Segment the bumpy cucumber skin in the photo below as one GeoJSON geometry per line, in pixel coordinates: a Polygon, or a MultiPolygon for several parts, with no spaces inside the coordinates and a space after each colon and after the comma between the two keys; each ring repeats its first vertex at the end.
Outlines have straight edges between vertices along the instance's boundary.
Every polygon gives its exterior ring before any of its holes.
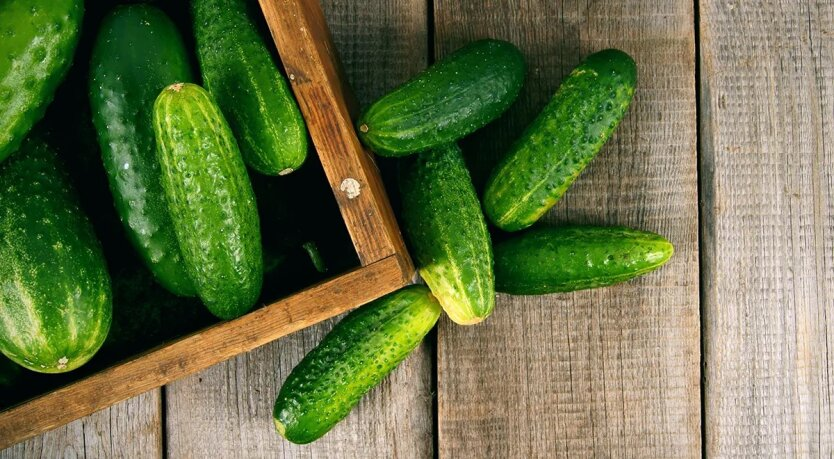
{"type": "Polygon", "coordinates": [[[223,111],[239,142],[241,151],[247,164],[258,172],[269,175],[285,175],[299,168],[305,161],[308,149],[306,127],[298,106],[286,81],[279,71],[259,33],[247,15],[247,2],[243,0],[193,0],[192,5],[197,51],[204,83],[223,111]]]}
{"type": "Polygon", "coordinates": [[[93,53],[90,77],[90,101],[103,161],[116,208],[130,241],[158,282],[169,291],[180,296],[194,296],[196,292],[183,263],[162,187],[160,166],[157,160],[152,120],[153,104],[160,91],[170,84],[194,80],[182,38],[173,23],[160,9],[147,5],[131,5],[116,8],[102,23],[93,53]]]}
{"type": "Polygon", "coordinates": [[[458,324],[465,325],[478,323],[490,315],[495,305],[492,244],[485,220],[460,149],[453,143],[403,160],[400,171],[400,182],[403,224],[421,275],[439,301],[447,315],[458,324]]]}
{"type": "Polygon", "coordinates": [[[575,226],[571,227],[535,227],[495,246],[495,270],[497,291],[511,294],[528,295],[564,292],[607,286],[626,281],[656,269],[666,263],[674,253],[674,247],[668,240],[654,233],[620,227],[575,226]]]}
{"type": "Polygon", "coordinates": [[[284,383],[276,399],[273,416],[276,428],[280,435],[295,444],[305,444],[320,438],[349,413],[367,391],[379,383],[406,357],[415,349],[438,320],[442,309],[425,286],[414,285],[400,290],[359,308],[348,315],[295,367],[284,383]]]}
{"type": "Polygon", "coordinates": [[[102,251],[89,222],[80,207],[55,153],[42,142],[30,138],[23,143],[19,151],[0,166],[0,292],[0,351],[16,363],[33,371],[45,373],[59,373],[72,370],[87,362],[98,351],[108,334],[112,315],[111,285],[102,251]]]}
{"type": "Polygon", "coordinates": [[[153,122],[157,145],[157,156],[161,167],[163,187],[186,268],[199,296],[213,314],[222,319],[231,319],[246,313],[258,298],[263,280],[263,259],[258,215],[253,190],[234,137],[219,108],[208,93],[202,87],[189,83],[168,86],[161,92],[154,105],[153,122]]]}
{"type": "Polygon", "coordinates": [[[519,94],[526,72],[526,66],[521,52],[512,44],[505,41],[486,39],[468,44],[437,63],[371,105],[357,121],[358,133],[363,142],[381,156],[403,156],[437,147],[468,135],[495,119],[509,107],[519,94]]]}
{"type": "Polygon", "coordinates": [[[629,55],[619,50],[609,49],[592,54],[567,77],[548,104],[510,149],[508,153],[496,167],[487,183],[483,201],[485,213],[496,226],[506,231],[515,231],[531,226],[556,203],[606,142],[622,119],[633,97],[637,76],[635,63],[629,55]]]}
{"type": "Polygon", "coordinates": [[[13,0],[0,2],[0,82],[0,104],[3,108],[3,115],[0,119],[0,162],[18,149],[25,136],[36,122],[42,118],[48,104],[53,98],[55,90],[68,71],[79,38],[83,12],[83,0],[13,0]]]}

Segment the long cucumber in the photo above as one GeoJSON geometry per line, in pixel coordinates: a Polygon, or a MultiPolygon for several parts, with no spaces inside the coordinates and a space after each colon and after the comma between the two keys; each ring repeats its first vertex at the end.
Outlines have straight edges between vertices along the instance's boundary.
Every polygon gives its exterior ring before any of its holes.
{"type": "Polygon", "coordinates": [[[242,315],[252,307],[259,296],[263,279],[263,260],[259,221],[253,190],[235,140],[219,108],[208,93],[202,87],[189,83],[177,83],[161,91],[154,105],[153,122],[157,145],[157,156],[162,172],[162,185],[186,268],[199,296],[213,314],[222,319],[230,319],[242,315]]]}

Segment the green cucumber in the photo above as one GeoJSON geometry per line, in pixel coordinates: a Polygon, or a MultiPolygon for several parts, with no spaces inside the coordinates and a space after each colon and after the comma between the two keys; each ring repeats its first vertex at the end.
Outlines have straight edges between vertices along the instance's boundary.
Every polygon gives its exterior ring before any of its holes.
{"type": "Polygon", "coordinates": [[[8,0],[0,2],[0,80],[0,105],[4,114],[0,117],[0,162],[17,150],[26,135],[35,123],[43,117],[47,106],[54,96],[54,92],[68,71],[79,38],[83,12],[83,0],[8,0]]]}
{"type": "Polygon", "coordinates": [[[192,4],[197,52],[205,86],[216,100],[226,116],[239,143],[245,162],[258,172],[269,175],[285,175],[299,168],[305,162],[308,147],[306,127],[298,106],[285,79],[278,69],[266,45],[248,15],[246,6],[252,3],[244,0],[194,0],[192,4]]]}
{"type": "Polygon", "coordinates": [[[529,295],[572,291],[607,286],[626,281],[656,269],[666,263],[673,254],[675,248],[668,240],[654,233],[620,227],[571,226],[567,227],[535,227],[495,246],[495,277],[498,291],[512,294],[529,295]]]}
{"type": "Polygon", "coordinates": [[[184,266],[162,187],[160,166],[157,161],[152,119],[153,104],[160,91],[170,84],[193,80],[185,45],[173,22],[160,9],[147,5],[131,5],[117,8],[103,20],[93,52],[90,79],[90,101],[102,156],[115,206],[132,245],[160,284],[171,292],[181,296],[194,296],[196,292],[184,266]]]}
{"type": "Polygon", "coordinates": [[[623,117],[633,97],[637,76],[635,63],[629,55],[619,50],[609,49],[593,54],[571,72],[545,108],[512,146],[507,154],[493,171],[486,185],[483,201],[485,213],[496,226],[506,231],[515,231],[531,226],[558,201],[611,135],[623,117]]]}
{"type": "Polygon", "coordinates": [[[468,44],[425,70],[414,78],[372,104],[357,121],[359,136],[364,143],[379,155],[399,157],[437,147],[457,140],[473,132],[495,119],[509,107],[519,94],[527,70],[522,54],[513,44],[499,40],[485,39],[468,44]]]}
{"type": "Polygon", "coordinates": [[[397,291],[351,312],[295,367],[282,386],[276,400],[273,414],[275,426],[280,435],[295,444],[305,444],[320,438],[345,417],[366,393],[385,378],[399,363],[413,351],[437,322],[441,309],[427,287],[415,285],[397,291]]]}
{"type": "Polygon", "coordinates": [[[108,333],[112,315],[110,279],[99,243],[88,220],[81,210],[75,195],[55,153],[41,141],[30,138],[23,143],[19,151],[0,166],[0,292],[0,351],[16,363],[31,370],[44,373],[59,373],[72,370],[87,362],[100,348],[108,333]]]}
{"type": "Polygon", "coordinates": [[[495,292],[493,272],[493,256],[490,235],[460,149],[453,143],[406,159],[401,165],[400,176],[403,226],[421,275],[436,297],[449,317],[458,324],[466,325],[478,323],[490,315],[495,305],[495,292]]]}
{"type": "Polygon", "coordinates": [[[200,298],[212,313],[222,319],[231,319],[246,313],[258,299],[263,279],[263,259],[258,215],[253,190],[234,137],[218,106],[205,89],[190,83],[177,83],[164,89],[154,102],[153,123],[157,147],[157,156],[162,172],[162,185],[186,268],[200,298]]]}

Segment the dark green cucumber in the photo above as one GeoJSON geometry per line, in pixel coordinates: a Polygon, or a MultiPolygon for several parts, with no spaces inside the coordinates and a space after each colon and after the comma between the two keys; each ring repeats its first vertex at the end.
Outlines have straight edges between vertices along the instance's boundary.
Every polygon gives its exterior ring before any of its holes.
{"type": "Polygon", "coordinates": [[[420,273],[450,318],[457,323],[465,325],[478,323],[490,315],[494,307],[495,290],[493,272],[493,256],[490,235],[460,149],[453,143],[406,159],[401,165],[400,180],[403,225],[420,273]]]}
{"type": "Polygon", "coordinates": [[[273,417],[278,433],[293,443],[304,444],[320,438],[349,413],[365,393],[380,382],[406,357],[414,350],[439,319],[441,308],[426,287],[415,285],[397,291],[351,312],[295,367],[282,386],[275,403],[273,417]]]}
{"type": "Polygon", "coordinates": [[[307,131],[298,106],[285,79],[279,71],[266,45],[248,16],[247,4],[255,3],[242,0],[193,0],[192,5],[198,57],[205,85],[225,114],[239,143],[244,159],[249,166],[261,173],[271,175],[285,175],[299,168],[305,160],[307,153],[307,131]]]}
{"type": "Polygon", "coordinates": [[[213,314],[222,319],[230,319],[242,315],[253,306],[259,295],[263,279],[263,260],[259,222],[254,194],[235,139],[219,108],[208,93],[202,87],[189,83],[178,83],[163,89],[154,104],[153,123],[157,146],[157,156],[162,172],[162,185],[186,268],[199,296],[213,314]]]}
{"type": "Polygon", "coordinates": [[[495,271],[497,290],[507,293],[526,295],[573,291],[606,286],[626,281],[662,266],[673,255],[674,249],[671,243],[661,236],[654,233],[620,227],[575,226],[571,227],[539,227],[531,229],[495,246],[495,271]]]}
{"type": "Polygon", "coordinates": [[[25,136],[36,122],[41,119],[58,86],[70,67],[79,36],[83,13],[83,0],[5,0],[0,3],[0,83],[0,106],[3,114],[0,118],[0,162],[17,150],[25,136]]]}
{"type": "Polygon", "coordinates": [[[16,363],[31,370],[44,373],[58,373],[72,370],[87,362],[100,348],[108,333],[112,314],[110,281],[101,249],[90,224],[80,208],[75,195],[55,153],[41,141],[30,138],[23,143],[19,151],[0,166],[0,288],[0,351],[16,363]]]}
{"type": "Polygon", "coordinates": [[[196,293],[184,266],[162,187],[160,166],[157,160],[152,120],[153,104],[160,91],[170,84],[193,80],[185,45],[173,22],[160,9],[147,5],[131,5],[117,8],[103,20],[93,53],[90,78],[90,101],[102,156],[116,208],[130,241],[159,283],[174,294],[193,297],[196,293]]]}
{"type": "Polygon", "coordinates": [[[526,68],[522,54],[514,45],[505,41],[486,39],[468,44],[425,70],[414,78],[372,104],[357,121],[359,135],[362,141],[380,156],[402,156],[422,151],[455,141],[473,132],[495,119],[509,107],[518,95],[526,73],[526,68]]]}
{"type": "Polygon", "coordinates": [[[483,201],[485,213],[496,226],[507,231],[515,231],[532,225],[558,201],[611,135],[623,117],[633,97],[637,76],[635,63],[630,56],[619,50],[609,49],[592,54],[567,77],[548,104],[510,149],[508,153],[496,167],[487,183],[483,201]]]}

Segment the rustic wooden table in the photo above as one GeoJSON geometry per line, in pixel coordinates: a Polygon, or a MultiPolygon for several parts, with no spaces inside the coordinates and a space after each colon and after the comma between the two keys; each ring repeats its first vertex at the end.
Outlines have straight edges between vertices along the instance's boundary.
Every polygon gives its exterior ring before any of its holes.
{"type": "Polygon", "coordinates": [[[494,316],[481,326],[462,328],[444,320],[429,340],[330,434],[310,446],[292,446],[273,433],[271,409],[275,393],[292,367],[318,342],[333,323],[314,327],[1,452],[0,457],[432,457],[681,456],[832,456],[834,444],[834,151],[834,4],[825,1],[613,0],[586,1],[414,0],[328,0],[323,5],[350,80],[365,104],[443,55],[477,37],[498,37],[517,43],[527,55],[530,74],[521,98],[506,116],[464,143],[478,183],[495,158],[543,106],[566,73],[590,52],[611,46],[627,50],[637,61],[641,79],[633,106],[613,139],[548,218],[553,221],[622,224],[658,232],[671,238],[678,252],[666,267],[637,281],[603,290],[531,298],[500,296],[494,316]]]}

